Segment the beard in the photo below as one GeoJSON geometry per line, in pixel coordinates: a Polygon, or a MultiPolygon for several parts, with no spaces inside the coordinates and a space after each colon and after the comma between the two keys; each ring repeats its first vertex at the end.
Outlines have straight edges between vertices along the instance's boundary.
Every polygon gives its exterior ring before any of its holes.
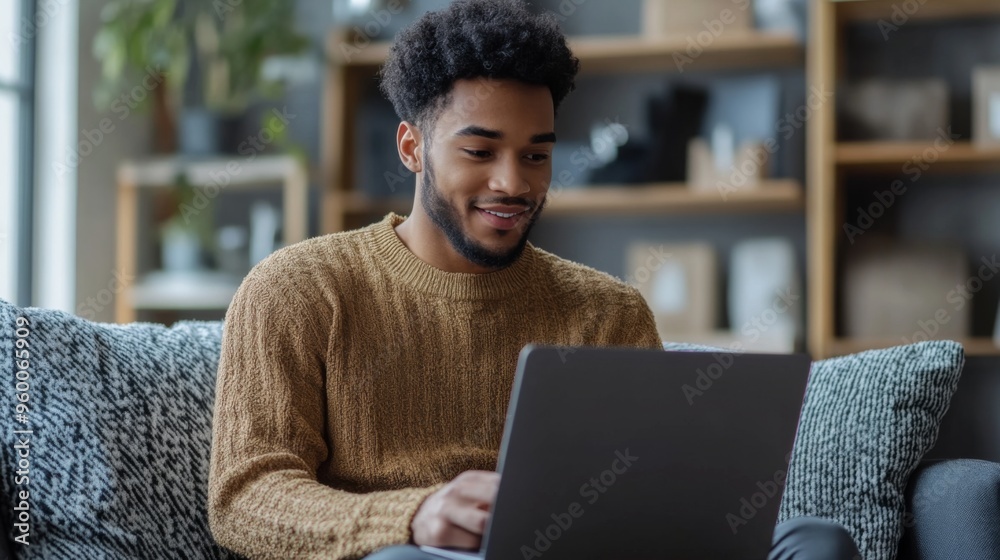
{"type": "Polygon", "coordinates": [[[532,214],[526,225],[510,230],[498,230],[499,236],[516,235],[520,232],[520,237],[515,245],[509,249],[498,251],[491,250],[479,243],[463,230],[460,211],[445,199],[438,189],[434,177],[434,171],[426,154],[424,160],[424,172],[420,195],[422,206],[430,219],[445,235],[453,249],[463,257],[477,266],[495,270],[506,268],[518,260],[526,246],[530,232],[545,206],[545,201],[535,210],[535,204],[525,199],[508,197],[492,201],[499,204],[526,205],[532,214]]]}

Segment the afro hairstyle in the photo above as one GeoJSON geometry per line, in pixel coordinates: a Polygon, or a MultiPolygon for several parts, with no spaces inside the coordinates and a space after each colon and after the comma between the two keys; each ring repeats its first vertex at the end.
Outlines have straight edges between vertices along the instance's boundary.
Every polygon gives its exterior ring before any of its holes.
{"type": "Polygon", "coordinates": [[[545,86],[551,91],[555,111],[567,94],[574,89],[580,61],[572,55],[554,14],[533,14],[522,0],[456,0],[445,9],[427,13],[399,33],[391,48],[380,74],[380,88],[393,105],[400,120],[432,126],[440,111],[447,105],[454,82],[464,79],[510,79],[529,84],[545,86]]]}

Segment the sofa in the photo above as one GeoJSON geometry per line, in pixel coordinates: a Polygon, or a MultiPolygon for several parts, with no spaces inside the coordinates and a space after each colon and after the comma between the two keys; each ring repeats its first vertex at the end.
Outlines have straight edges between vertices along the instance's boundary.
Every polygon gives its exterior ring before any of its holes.
{"type": "MultiPolygon", "coordinates": [[[[184,322],[168,327],[138,323],[128,325],[95,324],[59,311],[17,307],[0,300],[0,370],[7,381],[0,388],[1,410],[9,411],[4,445],[0,447],[0,517],[6,530],[0,540],[0,558],[240,558],[214,544],[207,524],[206,494],[216,362],[221,344],[222,322],[184,322]]],[[[896,359],[877,352],[845,360],[814,363],[782,515],[821,514],[849,524],[867,558],[905,560],[1000,558],[1000,374],[989,360],[968,361],[960,384],[958,374],[965,359],[957,345],[929,343],[896,352],[896,359]],[[824,466],[842,470],[855,459],[823,454],[832,442],[814,438],[803,442],[803,425],[815,424],[821,433],[837,430],[844,421],[826,424],[826,415],[854,413],[852,400],[833,408],[820,391],[824,383],[850,396],[871,377],[849,377],[848,370],[873,370],[886,364],[941,362],[911,371],[910,382],[874,385],[877,398],[888,392],[896,394],[892,403],[876,402],[877,415],[893,414],[896,409],[912,409],[906,421],[865,433],[864,438],[889,434],[892,442],[909,438],[916,444],[905,454],[910,466],[883,473],[886,480],[860,480],[860,486],[827,486],[829,474],[804,475],[824,466]],[[883,507],[892,517],[892,528],[866,520],[854,524],[852,515],[870,516],[871,491],[891,478],[903,493],[906,505],[883,507]],[[916,392],[909,387],[930,379],[928,392],[916,392]],[[834,493],[824,506],[816,496],[834,493]],[[881,532],[882,548],[870,532],[881,532]],[[913,426],[924,426],[922,434],[911,433],[913,426]]],[[[704,348],[664,345],[669,350],[705,350],[704,348]]],[[[847,439],[849,447],[864,444],[862,439],[847,439]]],[[[878,479],[881,477],[855,473],[854,478],[878,479]]]]}

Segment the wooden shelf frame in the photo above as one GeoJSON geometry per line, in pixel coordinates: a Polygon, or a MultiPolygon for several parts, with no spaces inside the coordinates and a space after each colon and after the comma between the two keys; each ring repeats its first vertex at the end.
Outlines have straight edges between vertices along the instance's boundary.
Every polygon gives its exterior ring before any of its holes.
{"type": "Polygon", "coordinates": [[[237,291],[241,281],[240,277],[214,271],[192,273],[154,273],[146,274],[130,287],[129,292],[132,305],[136,310],[172,311],[209,310],[221,310],[227,307],[237,291]]]}
{"type": "MultiPolygon", "coordinates": [[[[845,217],[844,199],[845,181],[851,174],[889,173],[904,176],[904,166],[911,162],[929,164],[924,173],[961,173],[1000,172],[1000,149],[977,147],[966,139],[960,139],[943,150],[934,140],[910,142],[877,141],[873,142],[840,142],[837,138],[835,101],[830,101],[815,110],[809,124],[807,140],[807,161],[808,345],[811,355],[816,359],[903,344],[903,339],[855,339],[844,337],[837,333],[836,301],[840,294],[838,287],[838,245],[845,217]]],[[[810,12],[810,45],[807,62],[807,88],[819,88],[825,91],[837,91],[838,80],[844,76],[843,42],[845,25],[883,20],[891,23],[895,7],[902,4],[891,0],[813,0],[810,12]]],[[[970,0],[955,0],[947,2],[927,2],[912,14],[905,14],[908,19],[926,21],[984,17],[1000,17],[1000,4],[970,0]]],[[[970,337],[960,341],[969,355],[1000,355],[1000,350],[989,337],[970,337]]]]}
{"type": "Polygon", "coordinates": [[[968,172],[1000,170],[1000,148],[981,148],[967,141],[959,141],[952,144],[937,143],[933,140],[913,142],[841,142],[835,145],[835,161],[839,167],[849,169],[872,170],[889,170],[899,172],[903,165],[918,163],[930,173],[957,171],[968,172]]]}
{"type": "MultiPolygon", "coordinates": [[[[807,128],[807,183],[808,187],[806,228],[807,232],[807,281],[808,285],[807,314],[808,321],[807,338],[808,349],[814,360],[832,356],[835,330],[836,256],[837,217],[834,210],[837,206],[835,152],[835,103],[828,101],[814,110],[812,120],[807,128]]],[[[833,46],[839,34],[835,13],[835,4],[829,0],[814,0],[810,6],[810,46],[806,68],[807,89],[816,87],[823,91],[835,91],[837,68],[837,54],[833,46]]]]}
{"type": "MultiPolygon", "coordinates": [[[[805,59],[805,47],[795,35],[747,31],[723,33],[703,46],[695,42],[697,34],[659,37],[631,36],[590,36],[569,39],[569,47],[581,62],[581,73],[615,73],[699,69],[782,67],[801,67],[805,59]]],[[[358,43],[341,34],[330,34],[327,45],[328,56],[334,65],[375,70],[383,64],[389,52],[390,42],[358,43]]]]}
{"type": "MultiPolygon", "coordinates": [[[[167,189],[175,186],[177,177],[183,175],[188,184],[200,189],[217,188],[220,193],[230,189],[257,189],[281,184],[283,191],[283,221],[284,243],[289,244],[306,239],[308,232],[308,171],[297,157],[289,155],[269,155],[252,158],[237,158],[188,159],[177,157],[168,157],[137,161],[123,161],[117,169],[117,238],[116,253],[117,269],[123,278],[138,279],[137,255],[138,207],[140,192],[167,189]]],[[[137,317],[130,293],[132,286],[127,286],[115,297],[115,320],[119,323],[132,323],[137,317]]]]}
{"type": "MultiPolygon", "coordinates": [[[[796,180],[774,180],[765,182],[754,188],[748,188],[723,196],[713,189],[694,189],[683,183],[667,183],[638,185],[584,186],[551,191],[545,213],[550,216],[581,215],[619,215],[712,213],[771,212],[802,212],[805,205],[803,188],[796,180]]],[[[346,212],[353,215],[382,215],[388,212],[407,213],[411,210],[413,198],[394,197],[372,198],[356,192],[343,192],[341,196],[341,203],[346,212]]]]}

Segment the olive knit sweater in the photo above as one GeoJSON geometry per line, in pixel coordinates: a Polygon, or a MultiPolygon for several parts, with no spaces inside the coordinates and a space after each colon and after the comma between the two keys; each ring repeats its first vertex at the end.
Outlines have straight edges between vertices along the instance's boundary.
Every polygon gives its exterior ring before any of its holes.
{"type": "Polygon", "coordinates": [[[521,257],[509,268],[486,274],[447,273],[424,263],[406,248],[393,229],[405,219],[392,213],[382,221],[362,229],[314,238],[274,253],[249,272],[227,312],[217,382],[209,488],[209,516],[212,533],[221,545],[253,558],[359,558],[382,547],[409,542],[411,519],[425,498],[464,470],[494,470],[518,354],[528,342],[568,345],[661,347],[652,314],[637,290],[607,275],[527,245],[521,257]]]}

